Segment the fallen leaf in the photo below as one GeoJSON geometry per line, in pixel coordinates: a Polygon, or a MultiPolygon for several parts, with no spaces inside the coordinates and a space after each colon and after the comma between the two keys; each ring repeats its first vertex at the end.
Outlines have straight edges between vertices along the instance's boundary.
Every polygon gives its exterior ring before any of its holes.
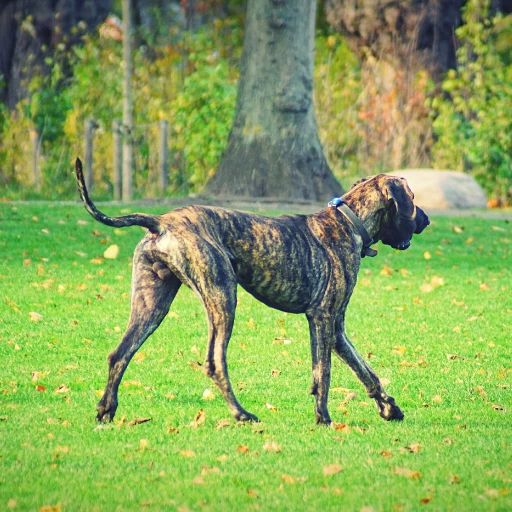
{"type": "Polygon", "coordinates": [[[454,440],[450,438],[446,438],[442,441],[446,444],[451,445],[455,444],[454,440]]]}
{"type": "Polygon", "coordinates": [[[421,445],[418,443],[412,443],[406,448],[412,453],[419,453],[421,449],[421,445]]]}
{"type": "Polygon", "coordinates": [[[454,225],[452,229],[455,233],[460,234],[463,232],[464,228],[465,227],[461,226],[454,225]]]}
{"type": "Polygon", "coordinates": [[[206,476],[204,475],[211,474],[220,474],[221,472],[220,468],[216,467],[211,467],[203,466],[201,473],[201,475],[206,476]]]}
{"type": "Polygon", "coordinates": [[[407,350],[408,349],[404,346],[394,346],[392,350],[392,353],[400,356],[403,356],[407,350]]]}
{"type": "Polygon", "coordinates": [[[149,446],[149,441],[146,439],[140,439],[139,445],[141,450],[144,450],[148,448],[149,446]]]}
{"type": "Polygon", "coordinates": [[[387,451],[383,451],[379,454],[382,456],[388,458],[386,457],[390,457],[392,456],[391,452],[387,451]]]}
{"type": "Polygon", "coordinates": [[[429,251],[425,251],[423,255],[424,259],[426,260],[430,260],[432,257],[429,251]]]}
{"type": "Polygon", "coordinates": [[[239,445],[237,448],[237,450],[239,453],[243,453],[245,454],[249,452],[249,448],[247,446],[243,445],[239,445]]]}
{"type": "Polygon", "coordinates": [[[281,370],[272,369],[271,371],[271,375],[272,377],[276,377],[280,375],[281,374],[281,370]]]}
{"type": "Polygon", "coordinates": [[[179,434],[179,428],[175,427],[170,427],[167,429],[167,433],[174,434],[179,434]]]}
{"type": "Polygon", "coordinates": [[[215,395],[209,388],[205,389],[202,395],[202,399],[210,401],[215,399],[215,395]]]}
{"type": "Polygon", "coordinates": [[[46,391],[46,387],[45,387],[41,385],[37,385],[35,389],[38,392],[44,392],[46,391]]]}
{"type": "Polygon", "coordinates": [[[331,476],[341,472],[343,469],[339,464],[333,463],[335,464],[329,464],[325,466],[324,466],[322,471],[324,476],[331,476]]]}
{"type": "Polygon", "coordinates": [[[133,359],[134,359],[135,363],[141,363],[146,357],[146,353],[142,351],[140,351],[136,353],[133,359]]]}
{"type": "Polygon", "coordinates": [[[47,505],[39,507],[38,511],[41,512],[62,512],[62,508],[60,502],[55,505],[47,505]]]}
{"type": "Polygon", "coordinates": [[[281,446],[277,443],[273,441],[266,441],[263,446],[263,450],[269,452],[281,453],[281,446]]]}
{"type": "Polygon", "coordinates": [[[441,403],[443,402],[443,398],[439,395],[435,395],[432,399],[432,402],[437,403],[441,403]]]}
{"type": "Polygon", "coordinates": [[[195,452],[191,450],[181,450],[180,453],[183,456],[187,458],[190,458],[195,457],[195,452]]]}
{"type": "Polygon", "coordinates": [[[223,428],[228,427],[232,424],[231,423],[229,419],[222,419],[216,424],[215,429],[219,430],[223,428]]]}
{"type": "Polygon", "coordinates": [[[128,424],[129,427],[134,426],[136,425],[145,423],[152,420],[152,418],[138,418],[131,420],[128,424]]]}
{"type": "Polygon", "coordinates": [[[497,498],[499,495],[499,491],[496,489],[485,489],[485,495],[492,498],[497,498]]]}
{"type": "Polygon", "coordinates": [[[103,263],[103,259],[101,258],[94,258],[90,260],[90,263],[94,264],[99,265],[103,263]]]}
{"type": "Polygon", "coordinates": [[[420,500],[420,503],[424,504],[428,504],[432,499],[432,496],[428,496],[430,497],[425,497],[420,500]]]}
{"type": "Polygon", "coordinates": [[[380,272],[380,275],[383,276],[390,276],[393,274],[393,270],[389,267],[384,265],[380,272]]]}
{"type": "Polygon", "coordinates": [[[273,405],[267,402],[266,404],[265,402],[265,406],[271,411],[276,412],[277,410],[277,408],[273,405]]]}
{"type": "Polygon", "coordinates": [[[12,509],[17,507],[17,501],[14,499],[12,498],[8,500],[7,507],[11,509],[12,509]]]}
{"type": "Polygon", "coordinates": [[[283,474],[281,478],[283,481],[283,482],[292,485],[290,484],[295,484],[296,480],[295,479],[292,475],[284,474],[283,474]]]}
{"type": "Polygon", "coordinates": [[[479,290],[485,291],[489,291],[490,289],[489,285],[488,285],[485,283],[481,283],[479,287],[481,289],[479,290]]]}
{"type": "Polygon", "coordinates": [[[449,479],[448,477],[448,482],[451,484],[456,484],[460,483],[460,479],[455,475],[450,475],[449,479]]]}
{"type": "Polygon", "coordinates": [[[205,481],[203,477],[201,476],[197,476],[192,480],[192,484],[197,485],[204,485],[205,483],[205,481]]]}
{"type": "Polygon", "coordinates": [[[334,422],[331,422],[331,423],[330,427],[334,429],[335,431],[339,432],[343,432],[347,433],[350,432],[350,426],[346,424],[334,422]]]}
{"type": "Polygon", "coordinates": [[[403,476],[409,478],[413,479],[417,479],[421,478],[421,473],[417,472],[419,471],[414,471],[404,467],[398,467],[392,472],[395,474],[403,476]]]}
{"type": "Polygon", "coordinates": [[[256,491],[249,489],[247,492],[248,496],[252,498],[258,498],[258,493],[256,491]]]}
{"type": "Polygon", "coordinates": [[[495,410],[499,410],[500,411],[504,410],[503,406],[496,404],[492,404],[492,408],[495,410]]]}
{"type": "Polygon", "coordinates": [[[119,248],[117,244],[114,244],[110,246],[104,251],[103,255],[105,259],[115,259],[118,257],[119,253],[119,248]]]}
{"type": "Polygon", "coordinates": [[[203,424],[206,420],[206,413],[202,410],[204,409],[199,409],[199,410],[196,414],[193,421],[190,424],[191,427],[196,428],[200,425],[203,424]]]}
{"type": "Polygon", "coordinates": [[[54,390],[54,392],[59,393],[66,393],[70,391],[70,388],[63,384],[62,384],[54,390]]]}
{"type": "Polygon", "coordinates": [[[40,314],[36,312],[29,312],[30,321],[31,320],[35,322],[41,321],[43,318],[44,317],[40,314]]]}

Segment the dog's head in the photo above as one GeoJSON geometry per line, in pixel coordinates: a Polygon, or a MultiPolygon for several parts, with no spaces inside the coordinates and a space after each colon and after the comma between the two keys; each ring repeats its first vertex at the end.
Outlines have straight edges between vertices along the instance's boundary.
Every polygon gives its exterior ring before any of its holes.
{"type": "Polygon", "coordinates": [[[414,205],[414,196],[405,179],[395,176],[381,174],[370,178],[365,178],[355,183],[344,197],[350,197],[352,205],[363,205],[364,209],[373,211],[376,215],[378,231],[371,234],[375,242],[379,240],[383,243],[399,250],[406,250],[410,245],[413,234],[419,234],[431,223],[422,209],[414,205]]]}
{"type": "Polygon", "coordinates": [[[381,175],[381,191],[384,197],[386,204],[384,217],[378,237],[384,244],[389,245],[394,249],[403,250],[407,249],[410,245],[413,234],[420,234],[430,223],[429,218],[422,209],[414,205],[414,194],[410,189],[405,179],[393,176],[381,175]]]}

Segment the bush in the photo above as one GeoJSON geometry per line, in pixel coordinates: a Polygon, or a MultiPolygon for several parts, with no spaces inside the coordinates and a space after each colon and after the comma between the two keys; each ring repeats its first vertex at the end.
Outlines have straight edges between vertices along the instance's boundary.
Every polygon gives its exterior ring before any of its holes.
{"type": "Polygon", "coordinates": [[[442,84],[443,94],[433,99],[432,106],[435,110],[434,129],[438,138],[432,150],[435,167],[449,168],[472,173],[489,195],[509,204],[512,199],[512,70],[510,46],[500,46],[500,41],[512,36],[512,17],[508,16],[508,22],[500,15],[488,20],[490,2],[486,0],[469,0],[464,13],[465,24],[456,31],[461,44],[457,54],[458,70],[450,70],[442,84]]]}

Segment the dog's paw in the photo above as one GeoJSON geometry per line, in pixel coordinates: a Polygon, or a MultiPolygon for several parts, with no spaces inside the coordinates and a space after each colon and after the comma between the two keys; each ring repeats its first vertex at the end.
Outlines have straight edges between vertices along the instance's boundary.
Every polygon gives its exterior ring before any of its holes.
{"type": "Polygon", "coordinates": [[[316,414],[315,417],[315,421],[317,425],[321,425],[330,426],[332,423],[332,421],[329,415],[324,415],[316,414]]]}
{"type": "Polygon", "coordinates": [[[260,421],[257,416],[254,415],[246,411],[244,411],[235,415],[235,419],[240,422],[254,422],[256,423],[261,422],[260,421]]]}
{"type": "Polygon", "coordinates": [[[97,407],[96,421],[106,423],[112,422],[116,412],[117,406],[110,406],[104,405],[100,402],[97,407]]]}
{"type": "Polygon", "coordinates": [[[404,418],[404,414],[392,398],[388,402],[380,403],[378,405],[380,415],[384,420],[389,421],[402,421],[404,418]]]}

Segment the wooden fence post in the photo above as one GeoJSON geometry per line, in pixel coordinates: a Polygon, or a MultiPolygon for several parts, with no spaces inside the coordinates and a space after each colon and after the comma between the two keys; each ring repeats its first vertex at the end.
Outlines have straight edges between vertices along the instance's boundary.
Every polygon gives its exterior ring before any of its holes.
{"type": "Polygon", "coordinates": [[[122,190],[122,197],[123,201],[131,201],[133,193],[133,116],[132,93],[132,69],[133,65],[131,48],[132,40],[131,15],[131,4],[132,0],[122,0],[123,22],[123,63],[124,67],[123,86],[123,167],[122,190]]]}
{"type": "Polygon", "coordinates": [[[168,147],[168,130],[169,124],[167,120],[161,120],[159,124],[159,165],[158,184],[160,193],[165,193],[168,182],[169,163],[168,158],[169,154],[168,147]]]}
{"type": "Polygon", "coordinates": [[[93,118],[87,118],[85,122],[84,135],[84,151],[85,183],[89,193],[92,189],[93,183],[93,148],[94,132],[97,126],[93,118]]]}
{"type": "Polygon", "coordinates": [[[39,151],[40,147],[39,140],[39,135],[36,129],[30,131],[30,138],[32,150],[32,167],[33,183],[37,192],[41,192],[42,188],[42,178],[39,163],[39,151]]]}
{"type": "Polygon", "coordinates": [[[122,140],[122,124],[120,120],[117,119],[112,122],[113,140],[113,178],[114,200],[120,201],[122,197],[122,157],[123,153],[122,140]]]}

